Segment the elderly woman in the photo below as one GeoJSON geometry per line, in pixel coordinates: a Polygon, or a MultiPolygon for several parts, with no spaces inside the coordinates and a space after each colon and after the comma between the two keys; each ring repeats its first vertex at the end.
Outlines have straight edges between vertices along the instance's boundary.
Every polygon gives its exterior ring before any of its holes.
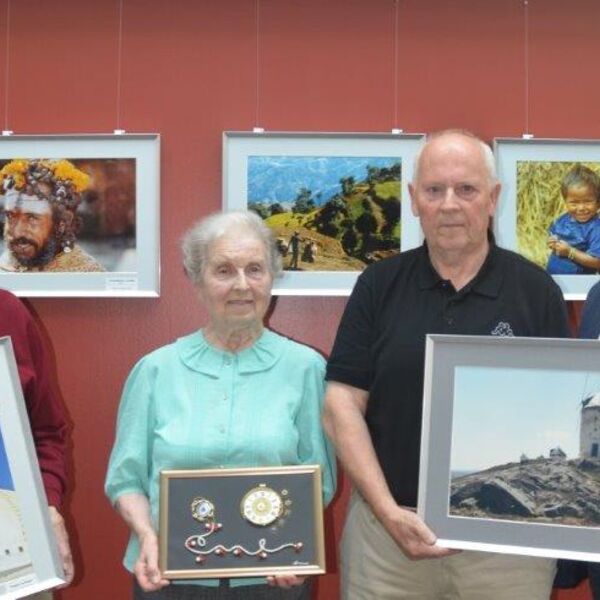
{"type": "Polygon", "coordinates": [[[169,583],[158,570],[157,518],[160,470],[169,469],[315,464],[322,465],[324,500],[328,503],[335,489],[335,459],[320,427],[320,417],[324,387],[324,359],[314,351],[264,328],[263,320],[270,301],[272,282],[281,271],[281,261],[269,228],[252,212],[213,214],[196,225],[183,237],[184,267],[209,315],[206,327],[155,351],[138,361],[126,383],[118,415],[117,432],[106,481],[106,493],[132,531],[123,564],[135,574],[133,599],[310,598],[309,582],[292,575],[250,579],[212,580],[198,579],[169,583]]]}

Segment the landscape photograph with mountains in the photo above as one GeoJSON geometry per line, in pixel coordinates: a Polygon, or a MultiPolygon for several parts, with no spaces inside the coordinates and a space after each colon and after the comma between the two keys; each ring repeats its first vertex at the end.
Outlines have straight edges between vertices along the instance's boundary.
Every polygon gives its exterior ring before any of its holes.
{"type": "Polygon", "coordinates": [[[249,209],[257,213],[273,231],[285,270],[294,271],[362,271],[368,264],[399,252],[401,245],[401,194],[402,166],[400,157],[316,156],[248,156],[247,171],[247,204],[249,209]]]}

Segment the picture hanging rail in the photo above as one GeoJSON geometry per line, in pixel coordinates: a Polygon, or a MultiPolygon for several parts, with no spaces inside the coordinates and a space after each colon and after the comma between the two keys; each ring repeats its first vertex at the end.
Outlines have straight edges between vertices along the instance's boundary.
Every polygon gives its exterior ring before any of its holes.
{"type": "Polygon", "coordinates": [[[253,209],[273,231],[283,264],[283,274],[274,284],[273,293],[281,295],[349,295],[358,276],[368,264],[421,244],[421,236],[418,222],[411,214],[408,187],[412,174],[414,157],[424,138],[421,134],[322,133],[276,132],[258,133],[226,131],[223,135],[223,199],[225,211],[253,209]]]}
{"type": "Polygon", "coordinates": [[[538,139],[496,138],[494,144],[499,178],[503,187],[496,215],[495,230],[498,244],[521,254],[549,272],[561,288],[566,300],[584,300],[590,287],[597,281],[600,266],[600,140],[538,139]]]}
{"type": "Polygon", "coordinates": [[[0,286],[22,296],[154,297],[159,295],[159,259],[160,138],[158,134],[132,134],[110,135],[13,135],[0,137],[0,195],[3,235],[0,241],[0,286]]]}

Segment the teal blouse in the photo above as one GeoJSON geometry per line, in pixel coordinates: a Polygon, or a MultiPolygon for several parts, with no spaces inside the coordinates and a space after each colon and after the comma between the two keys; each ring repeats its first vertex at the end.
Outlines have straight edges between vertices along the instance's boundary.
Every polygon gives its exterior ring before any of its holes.
{"type": "MultiPolygon", "coordinates": [[[[174,343],[157,349],[140,360],[129,375],[125,385],[117,419],[116,441],[111,454],[105,485],[106,494],[113,504],[122,494],[137,493],[148,496],[155,528],[158,523],[159,475],[163,469],[198,469],[202,468],[320,464],[322,468],[324,502],[328,503],[336,489],[335,456],[323,432],[320,421],[324,391],[325,360],[313,350],[266,329],[254,345],[235,354],[222,351],[210,346],[200,331],[179,339],[174,343]]],[[[131,572],[139,554],[138,537],[132,533],[124,558],[124,566],[131,572]]],[[[264,583],[264,579],[239,578],[231,581],[231,586],[264,583]]],[[[193,580],[184,582],[216,586],[217,580],[193,580]]]]}

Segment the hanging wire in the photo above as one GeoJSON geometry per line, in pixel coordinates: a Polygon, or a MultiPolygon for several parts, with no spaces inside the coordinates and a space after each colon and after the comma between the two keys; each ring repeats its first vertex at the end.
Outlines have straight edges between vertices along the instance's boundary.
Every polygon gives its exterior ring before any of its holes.
{"type": "Polygon", "coordinates": [[[524,90],[525,112],[525,132],[523,137],[532,137],[529,128],[529,88],[530,84],[529,77],[529,0],[523,0],[524,16],[524,90]]]}
{"type": "Polygon", "coordinates": [[[4,107],[5,111],[4,118],[4,129],[3,134],[7,136],[9,131],[8,122],[8,116],[9,112],[8,108],[9,92],[9,82],[10,60],[10,14],[11,0],[7,0],[6,11],[6,33],[5,56],[5,82],[4,107]]]}
{"type": "Polygon", "coordinates": [[[394,111],[393,128],[398,127],[398,100],[399,92],[398,94],[399,80],[398,66],[399,60],[399,43],[398,39],[399,21],[399,0],[394,0],[394,33],[393,56],[393,67],[394,95],[393,93],[394,111]]]}
{"type": "Polygon", "coordinates": [[[255,21],[256,31],[255,35],[256,41],[255,71],[256,75],[255,106],[255,124],[254,131],[263,131],[259,124],[260,122],[259,115],[260,117],[260,40],[260,0],[255,0],[255,21]]]}
{"type": "Polygon", "coordinates": [[[115,134],[119,133],[124,133],[124,131],[121,127],[121,98],[122,76],[122,54],[123,20],[123,0],[118,0],[119,2],[118,32],[117,53],[117,71],[116,94],[116,125],[115,134]]]}

